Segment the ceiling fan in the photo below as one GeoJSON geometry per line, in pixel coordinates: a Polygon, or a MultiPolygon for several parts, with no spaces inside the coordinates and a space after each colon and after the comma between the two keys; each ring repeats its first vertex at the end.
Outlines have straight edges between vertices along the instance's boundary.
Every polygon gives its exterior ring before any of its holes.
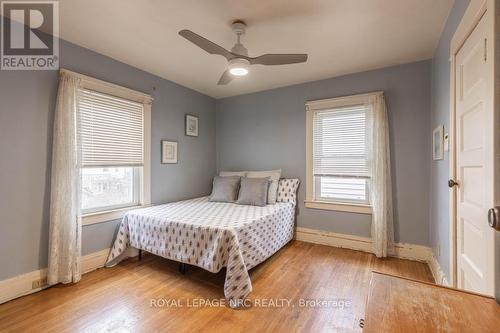
{"type": "Polygon", "coordinates": [[[266,54],[256,57],[249,57],[247,49],[243,45],[240,40],[241,36],[245,33],[246,25],[242,20],[237,20],[232,23],[232,29],[237,37],[237,41],[233,48],[229,51],[205,38],[189,30],[184,30],[178,31],[180,35],[210,54],[216,54],[225,57],[228,61],[228,67],[219,80],[217,85],[225,85],[232,81],[235,76],[243,76],[248,74],[250,65],[281,65],[307,62],[308,54],[266,54]]]}

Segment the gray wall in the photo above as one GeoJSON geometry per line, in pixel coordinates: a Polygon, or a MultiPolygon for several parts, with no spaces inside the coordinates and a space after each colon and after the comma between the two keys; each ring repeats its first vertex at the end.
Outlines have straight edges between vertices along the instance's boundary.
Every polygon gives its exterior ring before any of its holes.
{"type": "MultiPolygon", "coordinates": [[[[469,0],[456,0],[448,18],[432,61],[431,125],[431,130],[439,125],[444,125],[445,132],[449,132],[450,82],[450,64],[449,60],[450,44],[451,40],[462,17],[469,3],[469,0]]],[[[430,203],[430,239],[433,250],[444,272],[450,282],[449,259],[450,261],[449,240],[450,217],[449,215],[449,190],[446,183],[449,177],[449,155],[445,151],[444,160],[436,161],[431,161],[430,193],[429,197],[430,203]]]]}
{"type": "Polygon", "coordinates": [[[429,245],[429,183],[430,135],[429,131],[431,64],[429,60],[415,63],[334,78],[223,99],[217,101],[217,170],[260,170],[282,168],[284,177],[300,177],[298,216],[298,226],[360,236],[370,236],[371,216],[367,215],[316,210],[304,207],[306,166],[305,141],[305,101],[329,98],[381,90],[385,91],[390,120],[395,227],[395,241],[417,244],[429,245]]]}
{"type": "MultiPolygon", "coordinates": [[[[155,204],[207,194],[216,168],[229,170],[282,168],[285,177],[299,177],[302,181],[299,193],[298,226],[363,236],[370,236],[370,216],[359,214],[306,209],[303,204],[305,193],[305,101],[382,90],[386,93],[390,119],[395,226],[396,241],[441,247],[441,255],[438,259],[448,276],[448,227],[448,191],[445,185],[448,175],[447,154],[444,161],[430,162],[430,130],[441,123],[448,127],[449,87],[448,47],[451,37],[469,1],[456,0],[432,62],[426,61],[334,78],[224,99],[216,101],[209,97],[78,46],[61,41],[61,67],[66,68],[150,94],[155,98],[152,115],[152,199],[155,204]],[[160,139],[179,140],[179,165],[160,165],[160,139]],[[184,113],[197,114],[200,118],[200,138],[184,136],[184,113]]],[[[0,280],[44,267],[47,263],[48,218],[53,114],[58,81],[56,71],[0,71],[0,240],[0,280]]],[[[112,221],[83,228],[83,254],[110,247],[119,221],[112,221]]]]}
{"type": "MultiPolygon", "coordinates": [[[[0,276],[0,280],[46,267],[48,242],[52,127],[58,79],[56,71],[0,71],[0,180],[0,276]]],[[[215,100],[199,93],[78,46],[61,41],[60,59],[62,67],[150,94],[154,97],[152,112],[152,203],[159,203],[203,195],[210,192],[212,178],[215,172],[215,100]],[[179,163],[175,165],[160,165],[160,139],[175,140],[179,142],[179,163]],[[184,113],[200,116],[199,138],[184,136],[184,113]]],[[[118,221],[83,227],[83,254],[89,253],[109,247],[112,242],[118,221]]]]}

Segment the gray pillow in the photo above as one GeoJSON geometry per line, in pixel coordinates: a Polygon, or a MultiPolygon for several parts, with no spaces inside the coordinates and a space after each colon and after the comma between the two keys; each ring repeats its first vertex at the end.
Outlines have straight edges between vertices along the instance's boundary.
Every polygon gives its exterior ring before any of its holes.
{"type": "Polygon", "coordinates": [[[236,201],[238,194],[240,183],[240,176],[226,176],[228,177],[215,176],[213,182],[213,187],[212,192],[209,198],[209,201],[214,202],[228,202],[232,203],[236,201]]]}
{"type": "Polygon", "coordinates": [[[278,183],[280,179],[281,175],[281,168],[276,170],[264,171],[249,171],[246,173],[246,177],[251,178],[257,178],[270,177],[270,182],[268,191],[267,202],[269,204],[274,204],[276,203],[278,187],[278,183]]]}
{"type": "Polygon", "coordinates": [[[267,199],[269,183],[269,177],[261,178],[249,178],[243,177],[241,181],[237,204],[249,205],[260,206],[265,206],[267,203],[267,199]]]}

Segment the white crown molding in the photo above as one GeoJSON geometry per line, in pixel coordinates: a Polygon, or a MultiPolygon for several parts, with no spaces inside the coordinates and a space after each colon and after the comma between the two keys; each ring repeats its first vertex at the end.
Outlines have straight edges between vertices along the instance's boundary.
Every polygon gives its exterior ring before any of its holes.
{"type": "MultiPolygon", "coordinates": [[[[44,285],[38,288],[33,289],[32,285],[34,281],[42,280],[46,281],[47,275],[47,268],[42,269],[23,274],[15,277],[0,281],[0,304],[16,298],[40,291],[48,287],[48,285],[44,285]]],[[[104,267],[110,249],[108,248],[81,257],[81,268],[83,274],[90,272],[99,268],[104,267]]]]}

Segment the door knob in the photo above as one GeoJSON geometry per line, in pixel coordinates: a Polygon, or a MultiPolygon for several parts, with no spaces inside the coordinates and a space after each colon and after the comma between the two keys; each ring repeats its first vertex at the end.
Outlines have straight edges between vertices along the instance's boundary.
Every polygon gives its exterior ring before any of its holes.
{"type": "Polygon", "coordinates": [[[455,181],[453,179],[449,179],[448,182],[448,187],[451,188],[455,186],[456,186],[460,185],[455,181]]]}
{"type": "Polygon", "coordinates": [[[491,227],[498,231],[500,231],[500,220],[499,222],[500,207],[496,206],[496,207],[489,209],[488,214],[488,222],[491,227]]]}

